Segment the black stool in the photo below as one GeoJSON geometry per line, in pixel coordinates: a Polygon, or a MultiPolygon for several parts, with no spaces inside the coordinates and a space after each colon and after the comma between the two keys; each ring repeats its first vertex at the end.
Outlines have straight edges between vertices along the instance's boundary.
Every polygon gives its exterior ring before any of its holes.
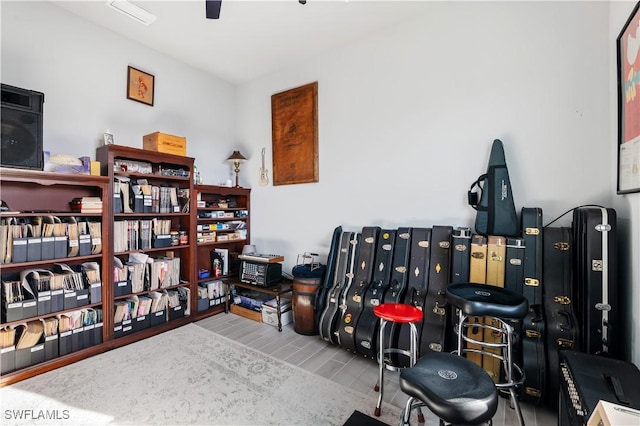
{"type": "Polygon", "coordinates": [[[466,353],[475,353],[496,358],[502,361],[504,381],[499,381],[494,385],[500,390],[509,391],[511,406],[516,412],[521,426],[524,422],[516,393],[517,387],[522,385],[524,378],[523,369],[513,362],[512,350],[514,329],[509,320],[523,320],[528,310],[528,302],[524,296],[503,288],[487,285],[467,283],[456,283],[448,286],[446,290],[447,301],[458,309],[457,340],[457,354],[462,356],[466,353]],[[472,339],[464,331],[472,326],[488,330],[500,336],[499,342],[488,342],[472,339]],[[477,322],[469,321],[470,317],[492,317],[493,321],[477,322]],[[464,348],[464,342],[472,343],[480,348],[464,348]]]}
{"type": "Polygon", "coordinates": [[[400,373],[399,385],[402,391],[410,396],[402,413],[401,426],[408,426],[412,409],[426,405],[440,420],[440,425],[447,423],[454,424],[477,425],[490,422],[498,407],[498,393],[493,381],[483,369],[465,358],[449,353],[431,352],[419,359],[413,367],[404,369],[400,373]]]}

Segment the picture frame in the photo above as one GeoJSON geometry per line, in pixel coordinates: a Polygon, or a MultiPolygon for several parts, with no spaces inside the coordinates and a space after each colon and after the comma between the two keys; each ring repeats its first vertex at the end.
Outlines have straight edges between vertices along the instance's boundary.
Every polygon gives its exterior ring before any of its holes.
{"type": "Polygon", "coordinates": [[[104,145],[110,145],[114,144],[114,138],[113,134],[106,132],[104,133],[103,134],[103,141],[104,145]]]}
{"type": "Polygon", "coordinates": [[[153,75],[128,65],[127,74],[127,99],[139,102],[150,106],[154,106],[154,89],[155,79],[153,75]]]}
{"type": "Polygon", "coordinates": [[[319,182],[318,143],[318,83],[314,82],[306,85],[274,94],[271,99],[272,115],[272,154],[273,186],[281,185],[319,182]]]}
{"type": "Polygon", "coordinates": [[[640,1],[634,8],[616,40],[617,58],[617,92],[618,114],[618,138],[617,145],[618,151],[617,174],[617,194],[640,192],[640,56],[640,1]]]}

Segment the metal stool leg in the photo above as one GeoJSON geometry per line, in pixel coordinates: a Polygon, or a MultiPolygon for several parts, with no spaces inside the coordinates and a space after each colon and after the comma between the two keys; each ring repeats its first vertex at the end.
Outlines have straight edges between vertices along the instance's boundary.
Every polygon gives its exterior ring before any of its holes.
{"type": "Polygon", "coordinates": [[[382,318],[380,320],[378,342],[379,343],[378,358],[379,367],[378,382],[374,389],[379,392],[377,404],[373,414],[377,417],[380,416],[382,400],[383,398],[383,391],[384,383],[383,379],[384,371],[384,329],[386,325],[387,321],[382,318]]]}
{"type": "MultiPolygon", "coordinates": [[[[410,337],[410,355],[409,366],[412,367],[414,366],[418,359],[418,332],[416,327],[414,323],[409,323],[411,339],[410,337]]],[[[423,424],[425,420],[424,416],[420,407],[418,407],[418,422],[423,424]]]]}
{"type": "MultiPolygon", "coordinates": [[[[494,354],[491,352],[485,351],[482,342],[473,342],[481,346],[480,353],[490,356],[495,356],[501,359],[504,370],[505,378],[505,382],[495,384],[498,389],[507,389],[509,393],[510,407],[516,410],[519,425],[524,426],[524,421],[521,409],[518,400],[516,390],[518,383],[514,377],[516,369],[513,364],[512,345],[513,327],[502,319],[496,318],[500,325],[503,334],[502,343],[497,346],[502,346],[500,354],[494,354]]],[[[458,320],[457,329],[458,333],[457,340],[457,348],[454,352],[461,357],[466,351],[464,348],[464,327],[465,323],[469,317],[460,310],[458,316],[458,320]]],[[[488,347],[496,347],[495,345],[488,347]]],[[[522,374],[520,370],[517,371],[522,374]]]]}
{"type": "Polygon", "coordinates": [[[503,326],[507,331],[506,335],[507,341],[506,350],[507,352],[506,357],[507,359],[505,371],[507,382],[512,384],[509,388],[511,407],[514,408],[518,417],[519,425],[524,426],[524,421],[520,406],[517,397],[515,389],[516,387],[513,376],[514,372],[512,353],[512,339],[513,327],[503,321],[503,326]]]}

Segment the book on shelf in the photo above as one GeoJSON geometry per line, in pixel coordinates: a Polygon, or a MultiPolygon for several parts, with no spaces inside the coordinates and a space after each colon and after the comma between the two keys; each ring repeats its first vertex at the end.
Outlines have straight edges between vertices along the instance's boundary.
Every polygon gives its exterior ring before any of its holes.
{"type": "Polygon", "coordinates": [[[215,248],[215,252],[219,253],[221,257],[222,261],[222,275],[228,275],[229,273],[229,250],[225,248],[215,248]]]}
{"type": "Polygon", "coordinates": [[[76,212],[85,213],[102,213],[103,207],[102,201],[100,197],[79,197],[71,200],[69,204],[72,211],[76,212]]]}

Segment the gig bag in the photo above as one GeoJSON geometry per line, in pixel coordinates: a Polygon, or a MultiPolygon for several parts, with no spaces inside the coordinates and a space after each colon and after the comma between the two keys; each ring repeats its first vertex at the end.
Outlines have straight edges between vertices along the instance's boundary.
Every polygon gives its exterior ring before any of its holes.
{"type": "Polygon", "coordinates": [[[487,172],[479,177],[472,185],[468,193],[468,202],[477,212],[475,222],[475,229],[478,234],[487,235],[496,235],[514,237],[519,237],[519,224],[515,206],[502,142],[496,138],[493,143],[490,155],[487,172]],[[475,186],[481,193],[478,201],[478,192],[474,191],[475,186]]]}

